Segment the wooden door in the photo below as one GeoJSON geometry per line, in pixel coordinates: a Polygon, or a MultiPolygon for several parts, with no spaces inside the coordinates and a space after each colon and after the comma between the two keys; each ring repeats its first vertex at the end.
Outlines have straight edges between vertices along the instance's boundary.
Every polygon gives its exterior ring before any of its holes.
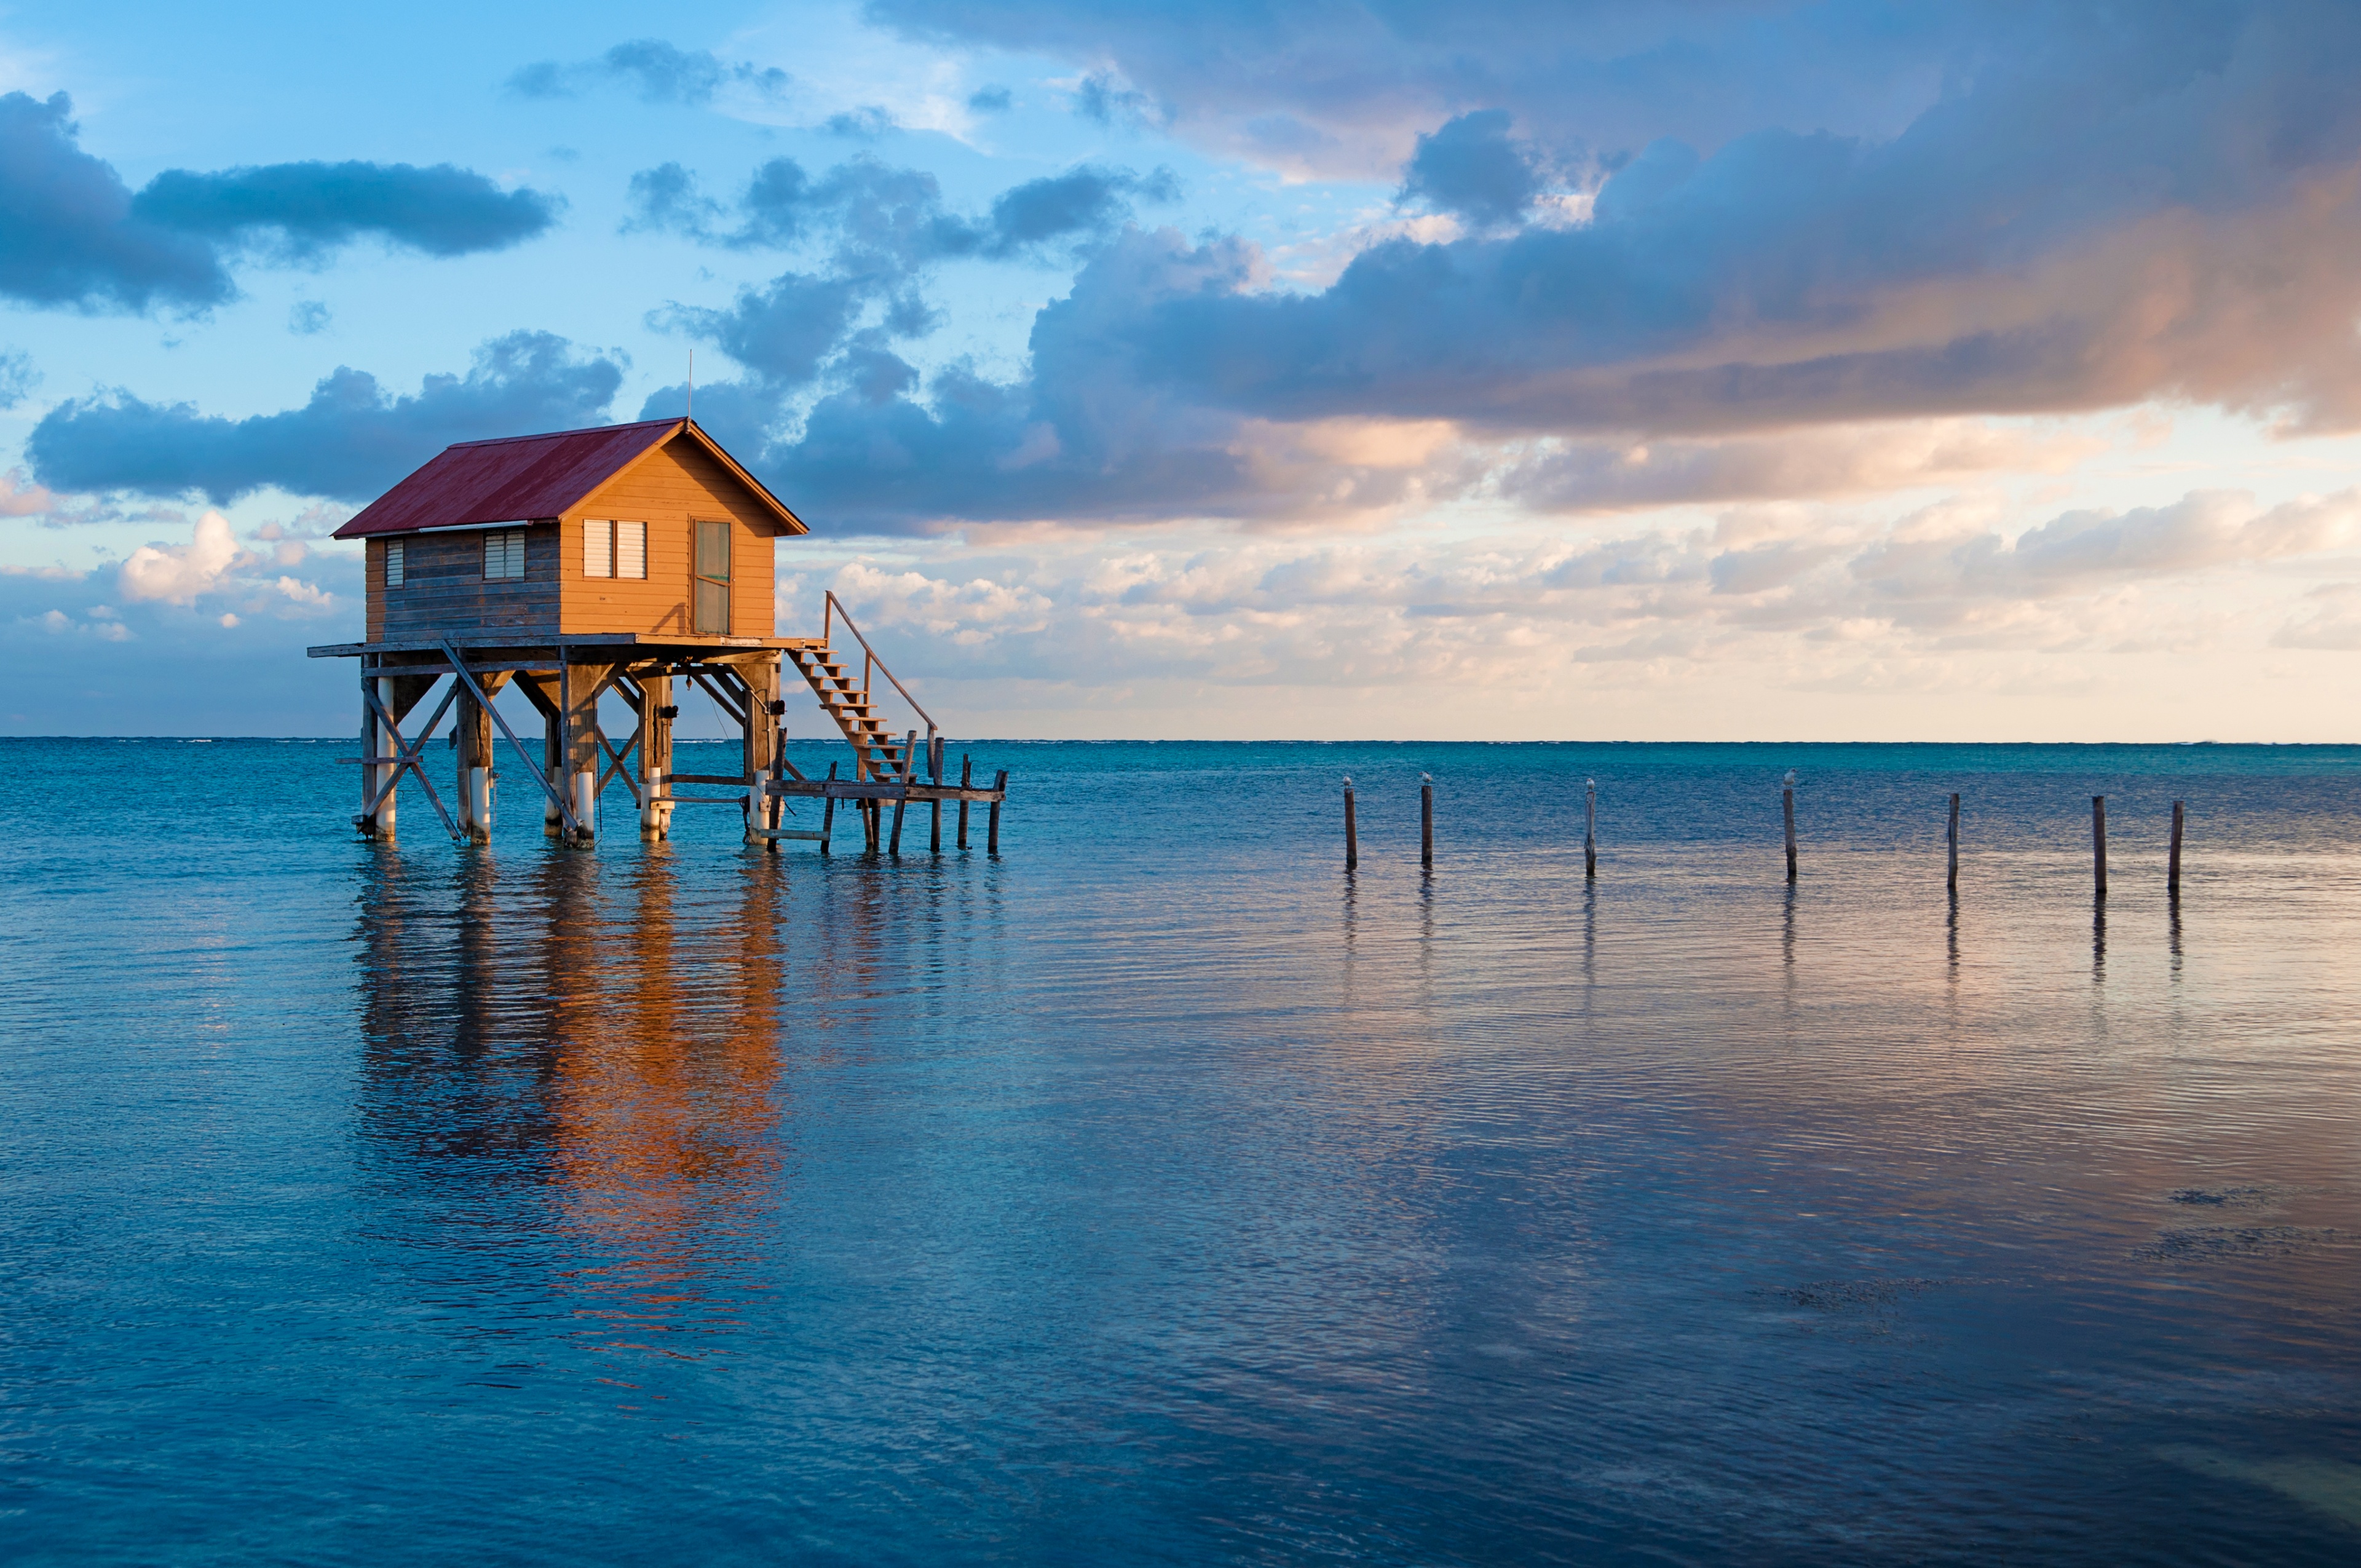
{"type": "Polygon", "coordinates": [[[697,520],[691,522],[694,534],[693,632],[702,635],[728,635],[730,630],[730,522],[697,520]]]}

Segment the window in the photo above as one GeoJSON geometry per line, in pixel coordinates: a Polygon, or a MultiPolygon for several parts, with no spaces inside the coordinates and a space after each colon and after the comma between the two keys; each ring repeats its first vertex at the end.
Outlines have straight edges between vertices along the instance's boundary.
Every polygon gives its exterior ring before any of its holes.
{"type": "Polygon", "coordinates": [[[525,576],[525,531],[521,528],[486,532],[484,539],[484,576],[487,580],[504,579],[522,579],[525,576]]]}
{"type": "Polygon", "coordinates": [[[404,581],[404,554],[405,540],[396,539],[387,542],[384,546],[383,573],[384,586],[389,588],[402,587],[404,581]]]}
{"type": "Polygon", "coordinates": [[[584,576],[592,577],[646,578],[646,522],[585,519],[584,523],[584,576]]]}
{"type": "Polygon", "coordinates": [[[697,634],[726,635],[730,630],[730,522],[696,521],[692,522],[695,548],[693,592],[693,631],[697,634]]]}

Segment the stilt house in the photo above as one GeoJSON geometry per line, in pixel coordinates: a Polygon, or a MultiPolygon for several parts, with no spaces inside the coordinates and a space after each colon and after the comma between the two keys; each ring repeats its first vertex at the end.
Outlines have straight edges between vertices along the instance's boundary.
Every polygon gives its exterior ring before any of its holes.
{"type": "Polygon", "coordinates": [[[540,764],[509,734],[546,796],[545,829],[571,843],[590,841],[601,793],[618,781],[633,795],[643,837],[667,836],[678,783],[745,787],[739,802],[756,838],[818,837],[773,828],[783,796],[814,793],[860,801],[873,848],[878,839],[878,799],[899,801],[997,798],[996,792],[941,791],[939,738],[927,718],[931,782],[917,778],[915,739],[892,739],[869,696],[873,666],[909,698],[866,645],[860,685],[829,650],[829,634],[841,609],[829,594],[820,637],[778,637],[774,621],[774,547],[808,532],[805,523],[696,423],[683,418],[463,444],[447,448],[335,531],[367,544],[367,641],[310,649],[311,656],[361,660],[364,809],[356,823],[370,837],[392,836],[397,782],[406,771],[415,776],[456,839],[488,839],[492,809],[494,725],[509,729],[490,699],[512,681],[545,720],[540,764]],[[794,663],[856,751],[853,776],[842,787],[788,778],[780,759],[783,658],[794,663]],[[742,729],[742,770],[732,775],[679,775],[671,770],[675,681],[704,689],[742,729]],[[456,700],[458,816],[454,821],[427,780],[417,749],[456,700]],[[598,728],[599,699],[619,690],[637,710],[637,730],[619,748],[598,728]],[[415,742],[402,738],[401,721],[447,675],[452,684],[415,742]]]}

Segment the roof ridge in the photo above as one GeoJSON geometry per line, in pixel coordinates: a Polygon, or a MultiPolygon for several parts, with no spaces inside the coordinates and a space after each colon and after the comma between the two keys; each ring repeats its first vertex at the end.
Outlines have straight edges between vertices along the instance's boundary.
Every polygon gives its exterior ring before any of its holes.
{"type": "Polygon", "coordinates": [[[558,439],[572,436],[609,433],[631,429],[649,428],[683,422],[679,416],[524,435],[482,439],[475,441],[451,444],[450,449],[558,439]]]}

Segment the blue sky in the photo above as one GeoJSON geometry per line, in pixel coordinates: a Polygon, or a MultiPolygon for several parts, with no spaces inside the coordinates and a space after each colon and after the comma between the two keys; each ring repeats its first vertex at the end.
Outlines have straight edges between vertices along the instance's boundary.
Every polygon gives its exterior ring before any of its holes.
{"type": "Polygon", "coordinates": [[[21,674],[0,698],[0,732],[329,733],[350,729],[349,667],[303,661],[302,645],[358,634],[358,557],[324,534],[446,442],[675,411],[696,354],[697,414],[816,525],[782,553],[782,623],[799,628],[833,587],[970,735],[2349,740],[2361,620],[2361,350],[2359,22],[2346,6],[2293,4],[1192,5],[877,3],[714,7],[659,28],[643,7],[419,7],[349,17],[255,5],[207,16],[136,5],[0,11],[0,638],[21,674]]]}

